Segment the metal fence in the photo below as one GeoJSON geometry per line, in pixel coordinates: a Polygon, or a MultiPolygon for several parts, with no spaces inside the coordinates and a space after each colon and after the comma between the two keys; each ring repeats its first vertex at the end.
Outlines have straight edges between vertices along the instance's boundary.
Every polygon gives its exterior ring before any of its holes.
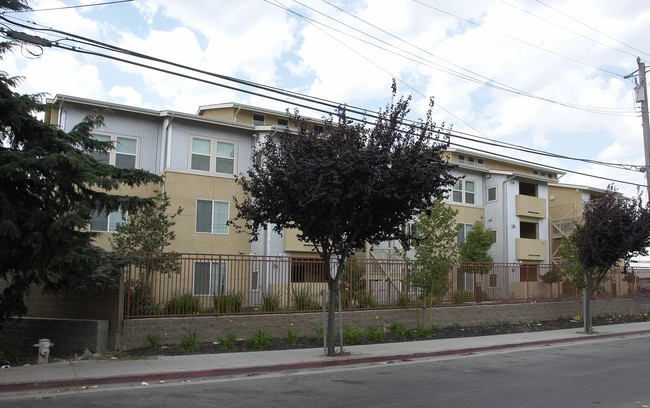
{"type": "MultiPolygon", "coordinates": [[[[223,255],[163,253],[157,254],[139,254],[139,262],[126,269],[124,318],[172,316],[302,312],[320,310],[329,297],[320,295],[329,293],[325,275],[336,270],[335,259],[328,270],[319,258],[275,257],[245,255],[223,255]]],[[[451,306],[467,304],[502,303],[575,299],[576,290],[567,279],[557,280],[551,278],[562,271],[556,266],[549,265],[505,264],[459,264],[447,273],[429,280],[421,279],[414,283],[413,277],[417,275],[408,262],[392,259],[371,259],[351,258],[346,263],[340,279],[340,290],[343,308],[347,310],[436,306],[451,306]]],[[[650,290],[650,269],[639,268],[626,275],[615,269],[597,296],[608,297],[646,296],[650,290]]]]}

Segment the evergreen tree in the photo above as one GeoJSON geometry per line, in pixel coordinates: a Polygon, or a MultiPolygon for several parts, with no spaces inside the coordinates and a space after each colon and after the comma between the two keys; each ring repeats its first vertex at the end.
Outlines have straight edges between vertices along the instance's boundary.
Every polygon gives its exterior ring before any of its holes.
{"type": "MultiPolygon", "coordinates": [[[[92,244],[96,234],[88,231],[89,220],[94,212],[132,211],[140,206],[152,204],[150,199],[112,193],[119,187],[140,185],[151,182],[160,182],[160,178],[143,170],[121,169],[98,162],[88,153],[95,152],[106,152],[112,148],[111,143],[99,142],[91,137],[91,132],[102,125],[102,116],[89,116],[67,133],[57,127],[38,120],[35,116],[47,109],[40,95],[22,95],[12,91],[19,79],[0,71],[0,129],[2,141],[0,148],[0,283],[3,287],[0,293],[0,319],[13,315],[22,315],[27,312],[23,296],[35,287],[47,293],[56,293],[66,289],[97,289],[116,285],[123,265],[129,261],[123,257],[103,250],[92,244]]],[[[28,7],[21,1],[1,0],[0,10],[24,10],[28,7]]],[[[4,41],[0,46],[0,53],[8,51],[12,44],[4,41]]]]}

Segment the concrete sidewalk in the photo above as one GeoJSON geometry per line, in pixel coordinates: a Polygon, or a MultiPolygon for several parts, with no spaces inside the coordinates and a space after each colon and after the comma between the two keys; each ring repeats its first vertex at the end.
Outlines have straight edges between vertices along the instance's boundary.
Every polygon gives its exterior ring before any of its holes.
{"type": "Polygon", "coordinates": [[[211,354],[180,356],[161,356],[152,359],[132,360],[116,360],[112,359],[73,361],[0,369],[0,399],[2,394],[50,389],[64,389],[99,386],[115,384],[148,383],[229,376],[247,374],[258,374],[291,370],[320,368],[441,356],[458,355],[496,350],[585,341],[608,338],[650,335],[650,322],[635,323],[595,327],[595,334],[587,335],[574,328],[541,332],[392,343],[350,346],[344,347],[345,356],[326,357],[322,348],[211,354]]]}

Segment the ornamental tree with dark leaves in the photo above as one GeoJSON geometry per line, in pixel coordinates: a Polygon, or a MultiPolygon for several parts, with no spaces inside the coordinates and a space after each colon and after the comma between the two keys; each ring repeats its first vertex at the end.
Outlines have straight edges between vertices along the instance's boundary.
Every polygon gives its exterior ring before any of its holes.
{"type": "MultiPolygon", "coordinates": [[[[117,168],[97,161],[88,153],[109,151],[112,147],[110,142],[99,142],[91,137],[91,131],[102,125],[102,117],[88,117],[67,133],[55,126],[38,120],[35,115],[46,110],[40,95],[22,95],[12,91],[18,80],[0,71],[0,221],[0,320],[8,316],[26,314],[24,295],[35,287],[47,293],[55,293],[69,289],[98,289],[114,286],[119,282],[121,267],[128,263],[128,259],[93,245],[96,234],[87,231],[92,212],[111,212],[120,209],[124,211],[152,203],[150,199],[110,193],[120,186],[135,186],[150,182],[160,182],[161,178],[143,170],[117,168]]],[[[0,0],[0,10],[24,10],[28,7],[22,1],[0,0]]],[[[0,44],[0,55],[10,49],[12,43],[4,42],[0,44]]]]}
{"type": "Polygon", "coordinates": [[[291,117],[296,129],[288,129],[277,137],[263,141],[256,148],[256,153],[264,159],[256,161],[246,174],[236,178],[247,197],[242,201],[234,200],[239,216],[251,231],[252,240],[256,240],[260,229],[270,228],[279,233],[288,228],[297,228],[299,239],[312,245],[324,262],[329,293],[328,329],[327,333],[328,355],[335,356],[334,339],[334,314],[340,279],[346,260],[355,248],[363,247],[365,243],[376,244],[389,239],[398,239],[408,245],[409,238],[404,226],[412,218],[432,205],[456,180],[449,172],[452,166],[442,157],[450,141],[444,127],[438,127],[432,122],[430,108],[425,119],[407,125],[405,119],[409,111],[410,98],[403,98],[380,111],[373,126],[367,127],[362,123],[350,120],[345,109],[338,109],[336,123],[330,118],[322,129],[312,126],[295,112],[291,117]]]}
{"type": "Polygon", "coordinates": [[[566,272],[577,287],[584,290],[584,332],[592,332],[591,300],[595,291],[607,277],[611,268],[621,263],[627,264],[634,256],[647,255],[650,244],[650,209],[648,205],[643,206],[640,196],[634,198],[622,197],[613,187],[609,186],[604,195],[590,200],[585,206],[583,213],[583,223],[576,228],[563,245],[563,251],[569,262],[566,272]]]}

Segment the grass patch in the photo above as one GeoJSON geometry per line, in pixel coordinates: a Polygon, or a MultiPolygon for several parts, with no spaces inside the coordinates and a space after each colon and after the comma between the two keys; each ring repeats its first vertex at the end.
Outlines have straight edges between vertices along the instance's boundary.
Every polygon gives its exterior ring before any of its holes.
{"type": "Polygon", "coordinates": [[[373,327],[368,327],[367,332],[370,337],[376,342],[383,342],[383,341],[385,334],[383,330],[373,327]]]}
{"type": "Polygon", "coordinates": [[[150,349],[158,349],[159,347],[159,336],[156,334],[150,334],[146,335],[147,344],[150,349]]]}
{"type": "Polygon", "coordinates": [[[167,312],[167,314],[174,315],[178,314],[182,315],[189,314],[199,314],[203,312],[203,308],[201,304],[201,300],[197,297],[194,296],[189,292],[183,294],[174,296],[165,304],[165,308],[167,312]]]}
{"type": "Polygon", "coordinates": [[[356,328],[348,326],[344,326],[343,329],[343,335],[349,343],[354,344],[356,344],[360,342],[363,337],[363,332],[360,330],[356,328]]]}
{"type": "Polygon", "coordinates": [[[233,332],[231,332],[224,337],[218,339],[220,345],[223,350],[227,350],[232,343],[237,340],[237,334],[233,332]]]}
{"type": "Polygon", "coordinates": [[[252,347],[256,349],[261,349],[269,347],[273,345],[274,341],[272,337],[266,331],[259,329],[253,336],[250,340],[252,347]]]}

